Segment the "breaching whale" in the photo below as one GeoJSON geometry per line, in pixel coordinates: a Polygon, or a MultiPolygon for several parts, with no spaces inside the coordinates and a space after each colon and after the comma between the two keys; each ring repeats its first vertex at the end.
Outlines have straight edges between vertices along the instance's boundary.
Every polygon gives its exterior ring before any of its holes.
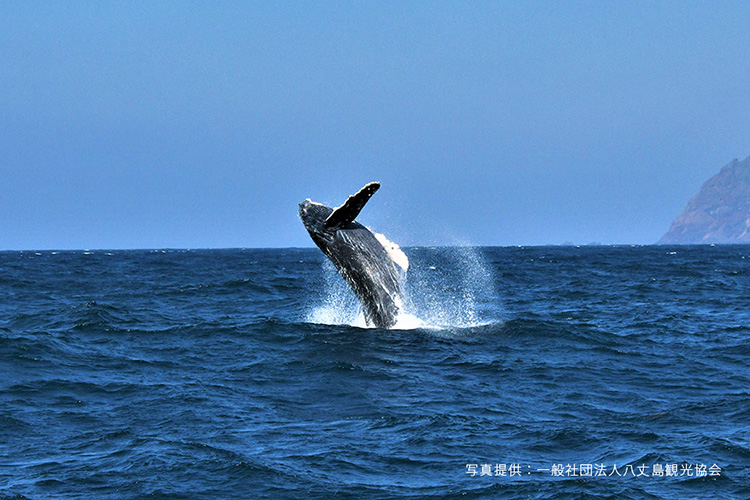
{"type": "Polygon", "coordinates": [[[367,325],[382,328],[389,328],[395,325],[402,303],[401,289],[397,265],[406,271],[408,267],[408,259],[398,246],[390,242],[381,234],[376,234],[354,220],[367,202],[380,186],[379,182],[371,182],[346,200],[341,206],[334,209],[308,199],[299,204],[299,215],[312,240],[333,263],[339,273],[349,285],[361,303],[367,325]]]}

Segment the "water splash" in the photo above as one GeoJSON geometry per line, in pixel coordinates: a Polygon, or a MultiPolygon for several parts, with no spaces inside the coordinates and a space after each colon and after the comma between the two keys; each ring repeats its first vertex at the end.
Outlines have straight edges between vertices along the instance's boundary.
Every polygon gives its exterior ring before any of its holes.
{"type": "Polygon", "coordinates": [[[415,248],[412,264],[405,286],[405,303],[403,316],[413,315],[420,320],[422,328],[469,328],[494,322],[494,318],[490,317],[486,306],[496,299],[493,276],[489,267],[483,259],[479,248],[467,246],[439,248],[415,248]]]}
{"type": "Polygon", "coordinates": [[[307,321],[311,323],[331,325],[348,325],[362,327],[366,327],[364,316],[357,298],[338,273],[332,263],[327,260],[323,262],[324,286],[324,292],[325,298],[322,304],[313,308],[308,314],[307,321]]]}
{"type": "MultiPolygon", "coordinates": [[[[497,308],[493,276],[490,268],[484,261],[479,248],[466,246],[433,248],[411,248],[406,252],[411,264],[408,272],[403,276],[404,303],[394,329],[407,330],[420,328],[435,329],[468,328],[494,323],[497,319],[489,316],[489,311],[497,308]]],[[[331,263],[326,261],[324,265],[325,287],[325,298],[323,303],[310,311],[306,321],[319,324],[344,325],[367,328],[359,302],[331,263]]]]}

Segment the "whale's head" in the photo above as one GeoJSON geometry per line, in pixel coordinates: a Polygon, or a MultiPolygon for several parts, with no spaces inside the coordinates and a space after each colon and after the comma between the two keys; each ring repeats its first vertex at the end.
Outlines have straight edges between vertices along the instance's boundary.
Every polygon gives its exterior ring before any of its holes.
{"type": "Polygon", "coordinates": [[[331,229],[325,227],[325,222],[332,212],[331,208],[319,203],[311,201],[309,198],[299,204],[299,215],[305,227],[314,241],[318,244],[323,240],[329,240],[331,236],[331,229]]]}
{"type": "Polygon", "coordinates": [[[313,228],[321,230],[325,221],[331,212],[331,209],[319,203],[311,201],[309,198],[299,204],[299,215],[303,223],[308,230],[313,228]]]}
{"type": "MultiPolygon", "coordinates": [[[[334,209],[320,203],[314,202],[308,199],[299,204],[299,215],[305,227],[316,244],[325,252],[326,247],[334,242],[335,236],[340,229],[347,229],[352,223],[370,198],[380,187],[379,182],[371,182],[366,185],[355,194],[351,196],[340,206],[334,209]]],[[[358,223],[356,227],[362,227],[358,223]]]]}

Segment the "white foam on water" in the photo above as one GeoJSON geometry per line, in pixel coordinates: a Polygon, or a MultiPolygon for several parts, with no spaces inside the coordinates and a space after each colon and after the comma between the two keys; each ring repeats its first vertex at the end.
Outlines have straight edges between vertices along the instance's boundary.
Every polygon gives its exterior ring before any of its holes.
{"type": "Polygon", "coordinates": [[[308,314],[307,321],[312,323],[330,325],[348,325],[365,327],[365,320],[358,301],[352,292],[330,262],[324,262],[325,298],[322,304],[313,308],[308,314]]]}

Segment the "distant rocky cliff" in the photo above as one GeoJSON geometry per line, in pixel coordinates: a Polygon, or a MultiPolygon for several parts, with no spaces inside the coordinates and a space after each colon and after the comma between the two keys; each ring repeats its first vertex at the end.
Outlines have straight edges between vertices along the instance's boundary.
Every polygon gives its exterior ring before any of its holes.
{"type": "Polygon", "coordinates": [[[699,193],[690,200],[681,215],[674,220],[668,232],[659,240],[659,244],[741,243],[750,243],[750,157],[742,161],[734,160],[723,168],[703,185],[699,193]]]}

